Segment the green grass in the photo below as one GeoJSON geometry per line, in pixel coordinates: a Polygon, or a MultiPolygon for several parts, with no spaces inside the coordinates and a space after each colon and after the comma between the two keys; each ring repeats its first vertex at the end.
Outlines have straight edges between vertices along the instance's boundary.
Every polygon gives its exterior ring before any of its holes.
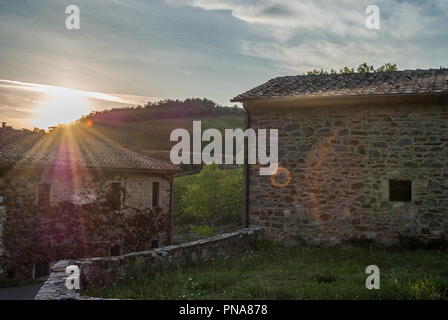
{"type": "Polygon", "coordinates": [[[401,250],[346,247],[323,248],[319,247],[297,247],[287,248],[274,245],[266,245],[257,250],[249,251],[244,254],[216,258],[206,263],[150,275],[145,275],[138,266],[134,266],[133,271],[124,279],[106,288],[93,288],[87,291],[87,295],[114,298],[141,299],[444,299],[448,299],[448,251],[401,250]],[[366,267],[373,264],[378,265],[381,273],[380,290],[369,290],[365,288],[365,281],[368,276],[365,272],[366,267]]]}

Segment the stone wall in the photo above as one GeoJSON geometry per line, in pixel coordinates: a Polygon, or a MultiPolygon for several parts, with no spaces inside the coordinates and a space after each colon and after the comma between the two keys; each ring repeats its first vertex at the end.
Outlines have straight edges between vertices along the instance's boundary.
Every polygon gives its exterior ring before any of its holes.
{"type": "Polygon", "coordinates": [[[448,110],[445,105],[384,103],[360,105],[335,105],[302,107],[291,102],[288,108],[282,108],[274,102],[258,108],[248,103],[244,103],[250,114],[250,127],[255,128],[279,128],[279,163],[283,167],[277,176],[260,176],[256,165],[250,165],[249,189],[249,209],[251,225],[261,226],[269,237],[280,241],[293,242],[300,239],[316,242],[338,243],[345,240],[364,238],[373,239],[386,244],[394,244],[401,238],[413,238],[426,241],[448,237],[448,110]],[[389,202],[389,183],[391,179],[412,180],[412,202],[389,202]]]}
{"type": "Polygon", "coordinates": [[[110,250],[125,252],[150,249],[153,241],[158,240],[158,246],[170,245],[171,241],[171,220],[170,199],[171,177],[155,173],[139,172],[94,171],[55,169],[31,169],[27,171],[3,170],[0,176],[0,195],[4,197],[5,211],[5,218],[3,230],[5,255],[5,266],[10,277],[29,278],[33,277],[33,264],[38,263],[55,261],[65,258],[75,258],[110,255],[110,250]],[[120,182],[122,187],[122,204],[120,210],[113,210],[110,202],[111,186],[113,182],[120,182]],[[40,183],[51,183],[51,203],[45,207],[38,207],[38,187],[40,183]],[[152,208],[152,182],[160,182],[159,208],[152,208]]]}
{"type": "Polygon", "coordinates": [[[143,172],[123,171],[90,171],[78,169],[74,171],[70,169],[32,169],[25,171],[14,170],[0,175],[0,191],[4,198],[5,204],[10,205],[16,204],[18,205],[25,201],[37,204],[38,190],[39,183],[49,183],[51,186],[51,202],[54,206],[63,201],[68,201],[78,205],[89,204],[97,202],[107,202],[110,189],[112,183],[120,183],[122,187],[122,212],[128,212],[131,210],[143,210],[151,208],[152,182],[160,182],[160,207],[168,208],[170,199],[170,182],[168,178],[157,174],[151,174],[143,172]]]}
{"type": "Polygon", "coordinates": [[[81,290],[85,290],[94,286],[102,286],[107,285],[118,279],[127,273],[130,265],[136,262],[141,264],[146,272],[150,273],[164,270],[168,270],[179,265],[189,265],[199,262],[204,262],[214,256],[242,251],[253,247],[260,231],[256,228],[251,229],[245,229],[232,233],[215,236],[210,238],[183,244],[170,246],[149,251],[136,252],[114,257],[109,257],[75,260],[65,260],[57,262],[52,268],[52,272],[47,280],[41,288],[35,298],[37,300],[92,299],[99,299],[83,296],[79,290],[70,290],[66,288],[65,283],[67,276],[65,272],[67,266],[72,265],[77,265],[80,269],[81,290]]]}
{"type": "Polygon", "coordinates": [[[0,204],[0,279],[5,277],[5,255],[3,241],[3,229],[5,213],[5,207],[0,204]]]}

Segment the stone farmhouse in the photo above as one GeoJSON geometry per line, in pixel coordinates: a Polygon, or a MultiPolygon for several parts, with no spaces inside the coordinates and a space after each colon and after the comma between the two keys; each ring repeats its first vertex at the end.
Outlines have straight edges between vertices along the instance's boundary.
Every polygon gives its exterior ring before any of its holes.
{"type": "Polygon", "coordinates": [[[172,179],[178,168],[167,162],[146,157],[87,133],[74,133],[69,129],[55,129],[51,134],[22,133],[5,126],[0,131],[0,278],[39,277],[47,274],[51,263],[65,258],[110,256],[167,245],[171,244],[171,219],[172,179]]]}
{"type": "Polygon", "coordinates": [[[432,70],[413,70],[390,72],[277,77],[236,97],[231,101],[242,102],[246,111],[246,124],[248,128],[279,129],[279,169],[274,176],[260,176],[255,164],[246,167],[245,203],[246,224],[261,226],[266,234],[279,241],[292,242],[299,240],[328,243],[339,243],[346,240],[369,239],[386,244],[395,244],[404,239],[412,239],[424,242],[448,238],[448,69],[432,70]]]}

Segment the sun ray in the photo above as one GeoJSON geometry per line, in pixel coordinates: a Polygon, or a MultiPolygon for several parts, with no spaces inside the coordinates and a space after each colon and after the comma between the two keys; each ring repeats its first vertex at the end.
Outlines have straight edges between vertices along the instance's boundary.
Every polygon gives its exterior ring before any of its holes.
{"type": "Polygon", "coordinates": [[[61,124],[68,124],[90,113],[90,109],[87,102],[86,98],[75,91],[67,89],[60,89],[58,88],[48,93],[46,100],[42,102],[38,110],[36,111],[37,117],[34,121],[34,125],[41,128],[45,128],[61,124]]]}

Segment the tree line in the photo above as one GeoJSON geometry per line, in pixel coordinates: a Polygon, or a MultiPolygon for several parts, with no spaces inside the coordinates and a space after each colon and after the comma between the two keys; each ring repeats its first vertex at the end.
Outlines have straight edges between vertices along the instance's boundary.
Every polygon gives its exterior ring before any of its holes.
{"type": "Polygon", "coordinates": [[[329,71],[322,69],[315,69],[311,71],[307,71],[304,75],[318,75],[339,74],[345,74],[358,72],[359,73],[364,73],[383,72],[387,72],[398,71],[396,63],[386,63],[376,68],[372,65],[370,65],[366,62],[364,62],[359,65],[355,72],[355,68],[350,68],[346,66],[338,70],[332,69],[329,71]]]}
{"type": "Polygon", "coordinates": [[[178,100],[168,99],[156,102],[149,102],[143,106],[128,107],[116,108],[108,110],[92,112],[91,114],[81,118],[78,122],[83,123],[88,120],[92,120],[96,123],[114,123],[118,121],[121,123],[132,122],[140,122],[148,120],[184,118],[192,118],[215,117],[221,116],[242,115],[244,111],[236,105],[232,107],[228,107],[220,105],[213,101],[205,98],[189,98],[184,100],[178,100]]]}

